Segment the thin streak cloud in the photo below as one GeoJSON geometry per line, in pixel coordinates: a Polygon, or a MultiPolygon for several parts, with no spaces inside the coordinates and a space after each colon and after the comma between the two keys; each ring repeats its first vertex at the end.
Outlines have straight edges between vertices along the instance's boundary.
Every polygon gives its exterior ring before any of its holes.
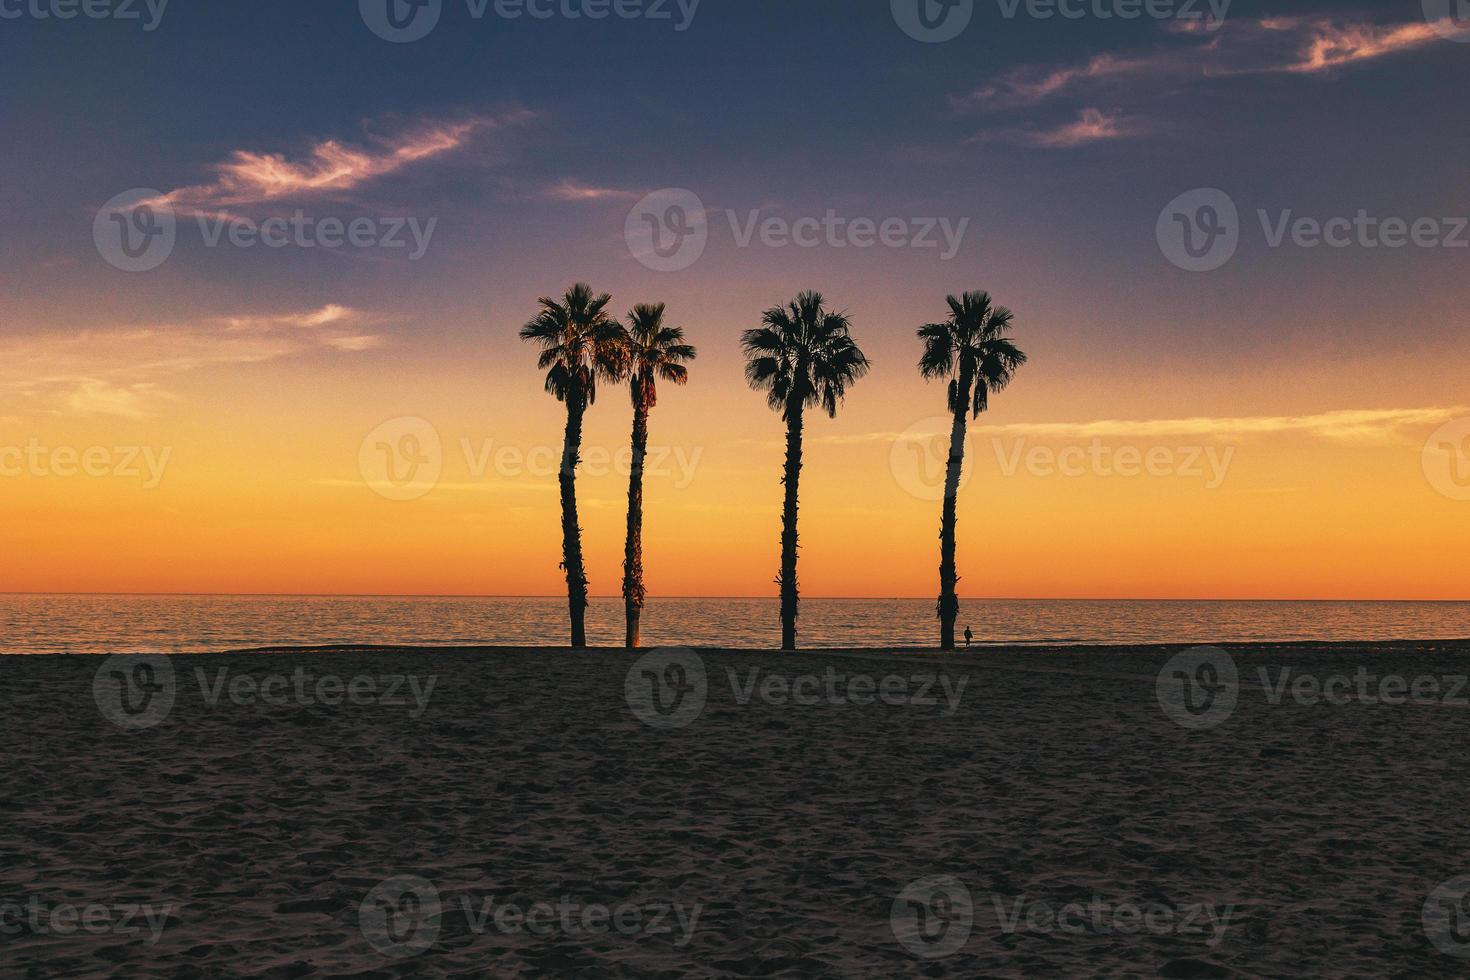
{"type": "Polygon", "coordinates": [[[1074,121],[1049,128],[1018,128],[983,131],[966,142],[973,143],[997,141],[1044,149],[1064,149],[1137,135],[1143,128],[1134,121],[1125,119],[1118,113],[1107,113],[1094,108],[1082,109],[1074,121]]]}
{"type": "Polygon", "coordinates": [[[296,159],[279,153],[237,149],[225,161],[212,165],[213,180],[169,191],[151,203],[189,214],[221,213],[236,208],[324,194],[341,194],[411,166],[464,148],[477,134],[522,122],[531,114],[521,109],[499,116],[479,116],[459,121],[422,124],[390,136],[372,136],[358,146],[334,139],[318,140],[296,159]]]}
{"type": "MultiPolygon", "coordinates": [[[[1395,409],[1343,410],[1307,415],[1236,417],[1195,417],[1175,419],[1134,420],[1110,419],[1079,422],[1025,423],[973,426],[969,431],[975,435],[1031,437],[1040,439],[1141,438],[1187,437],[1228,439],[1287,434],[1300,434],[1343,442],[1387,444],[1412,438],[1414,431],[1470,414],[1470,406],[1457,406],[1395,409]]],[[[823,437],[815,441],[835,445],[892,442],[907,438],[920,439],[949,435],[948,427],[932,432],[876,432],[857,435],[823,437]]]]}
{"type": "Polygon", "coordinates": [[[1020,108],[1067,96],[1085,88],[1091,93],[1104,84],[1119,87],[1147,80],[1176,82],[1245,75],[1274,74],[1313,75],[1406,52],[1439,41],[1444,30],[1424,20],[1386,24],[1324,16],[1293,16],[1250,20],[1236,19],[1207,28],[1197,21],[1177,22],[1168,28],[1169,40],[1149,51],[1128,55],[1100,54],[1078,64],[1026,66],[1004,74],[968,92],[952,95],[950,105],[959,111],[992,111],[1020,108]]]}

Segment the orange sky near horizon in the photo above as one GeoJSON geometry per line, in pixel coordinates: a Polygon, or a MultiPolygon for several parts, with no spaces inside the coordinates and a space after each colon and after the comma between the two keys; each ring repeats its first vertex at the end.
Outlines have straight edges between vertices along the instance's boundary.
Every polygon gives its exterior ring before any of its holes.
{"type": "MultiPolygon", "coordinates": [[[[135,475],[62,475],[34,470],[0,477],[5,546],[0,591],[487,595],[559,594],[559,499],[551,466],[560,445],[563,408],[541,390],[530,349],[514,342],[511,323],[497,323],[496,351],[417,357],[406,345],[337,356],[206,365],[182,375],[146,417],[56,413],[0,418],[0,447],[140,447],[135,475]],[[409,416],[427,419],[441,440],[442,474],[418,500],[385,500],[365,477],[358,457],[368,434],[386,420],[409,416]]],[[[1168,385],[1090,389],[1051,364],[1064,355],[1024,321],[1018,336],[1033,358],[973,430],[959,522],[961,594],[968,597],[1469,599],[1470,503],[1442,494],[1426,471],[1422,450],[1432,431],[1470,412],[1447,399],[1382,390],[1379,405],[1323,397],[1353,369],[1347,364],[1289,390],[1287,378],[1256,378],[1259,392],[1245,398],[1225,364],[1208,379],[1174,375],[1168,385]],[[1223,408],[1248,403],[1264,410],[1247,414],[1223,408]]],[[[936,590],[939,467],[928,435],[944,432],[943,389],[917,378],[911,331],[862,329],[854,333],[876,358],[875,372],[856,386],[839,418],[809,417],[802,488],[801,585],[805,596],[925,597],[936,590]]],[[[665,388],[652,417],[644,559],[651,596],[775,595],[779,527],[782,424],[739,379],[738,325],[689,330],[702,351],[687,389],[665,388]]],[[[618,594],[624,518],[629,407],[624,389],[607,389],[589,414],[579,492],[592,592],[618,594]]],[[[1426,369],[1414,384],[1421,390],[1441,385],[1426,369]]]]}

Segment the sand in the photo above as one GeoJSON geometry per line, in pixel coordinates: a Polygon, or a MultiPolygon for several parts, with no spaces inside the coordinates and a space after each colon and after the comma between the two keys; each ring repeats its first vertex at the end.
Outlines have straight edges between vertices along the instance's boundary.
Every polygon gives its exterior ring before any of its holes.
{"type": "Polygon", "coordinates": [[[135,666],[99,657],[0,657],[6,733],[0,852],[0,976],[236,976],[1110,976],[1455,975],[1470,969],[1470,934],[1458,929],[1460,876],[1470,874],[1470,716],[1451,678],[1470,672],[1470,644],[1449,643],[1229,648],[1241,680],[1233,712],[1174,720],[1159,699],[1155,678],[1179,648],[1003,650],[956,654],[702,652],[640,663],[624,652],[476,651],[263,652],[169,657],[144,708],[135,666]],[[1425,704],[1269,702],[1279,668],[1320,680],[1362,667],[1373,676],[1449,678],[1425,704]],[[703,710],[657,713],[643,673],[696,687],[698,663],[706,680],[703,710]],[[139,715],[123,714],[111,670],[120,669],[139,715]]]}

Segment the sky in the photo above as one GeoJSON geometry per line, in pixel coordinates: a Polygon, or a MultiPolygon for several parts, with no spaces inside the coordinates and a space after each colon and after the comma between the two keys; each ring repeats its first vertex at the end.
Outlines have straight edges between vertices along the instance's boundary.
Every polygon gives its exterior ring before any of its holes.
{"type": "MultiPolygon", "coordinates": [[[[775,595],[783,426],[741,376],[740,332],[805,288],[847,313],[873,366],[834,419],[811,418],[801,490],[801,587],[806,596],[932,596],[936,591],[944,388],[919,378],[916,327],[944,316],[946,294],[983,288],[1012,310],[1028,363],[973,427],[958,517],[962,597],[1470,599],[1470,389],[1465,380],[1470,134],[1456,100],[1470,81],[1470,39],[1446,2],[1035,0],[684,0],[391,0],[326,4],[0,0],[0,591],[546,595],[563,590],[555,464],[565,418],[516,333],[546,296],[581,280],[612,294],[615,311],[659,301],[700,351],[687,388],[662,390],[651,424],[644,555],[650,595],[775,595]]],[[[579,490],[592,593],[619,591],[631,407],[625,390],[605,388],[589,414],[579,490]]]]}

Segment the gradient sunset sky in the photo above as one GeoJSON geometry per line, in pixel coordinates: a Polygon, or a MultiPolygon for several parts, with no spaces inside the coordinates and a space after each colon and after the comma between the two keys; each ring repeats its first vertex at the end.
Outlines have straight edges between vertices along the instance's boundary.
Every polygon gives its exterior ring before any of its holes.
{"type": "MultiPolygon", "coordinates": [[[[1212,30],[1190,20],[1006,17],[999,0],[979,0],[963,34],[924,44],[900,30],[888,0],[702,0],[689,23],[671,0],[672,20],[472,17],[463,0],[446,0],[436,29],[411,44],[376,37],[353,2],[171,0],[155,30],[126,20],[0,19],[0,447],[144,448],[165,465],[159,478],[22,471],[0,477],[0,591],[550,595],[563,591],[555,475],[503,461],[559,447],[563,415],[516,334],[542,296],[586,280],[623,310],[660,301],[700,351],[688,388],[662,390],[650,442],[668,453],[646,487],[645,561],[650,595],[775,595],[782,423],[742,381],[739,336],[767,308],[811,288],[848,313],[873,366],[835,421],[811,419],[802,489],[804,596],[932,596],[937,588],[939,508],[917,454],[944,424],[944,390],[918,377],[916,326],[943,317],[945,294],[982,288],[1013,309],[1029,363],[976,426],[959,521],[962,596],[1470,599],[1470,492],[1434,469],[1444,433],[1469,437],[1470,247],[1272,247],[1258,216],[1435,219],[1447,235],[1470,210],[1470,129],[1459,101],[1470,86],[1470,45],[1446,38],[1418,0],[1353,4],[1236,1],[1212,30]],[[300,210],[310,217],[436,220],[427,249],[207,246],[196,217],[225,214],[255,221],[300,210]],[[759,217],[969,220],[956,255],[929,248],[740,245],[725,213],[759,217]],[[1239,207],[1239,249],[1221,269],[1192,273],[1170,263],[1155,234],[1164,206],[1194,188],[1220,189],[1239,207]],[[132,274],[109,265],[93,240],[98,208],[129,189],[149,189],[178,214],[177,245],[159,268],[132,274]],[[690,268],[649,270],[624,237],[631,208],[664,187],[692,190],[708,211],[709,245],[690,268]],[[388,500],[362,472],[364,441],[386,421],[426,419],[442,442],[442,473],[417,500],[388,500]],[[1159,472],[1049,471],[1043,460],[1068,448],[1113,460],[1123,448],[1160,460],[1159,472]]],[[[605,389],[589,417],[580,497],[593,594],[617,593],[627,479],[613,460],[628,442],[627,393],[605,389]]]]}

